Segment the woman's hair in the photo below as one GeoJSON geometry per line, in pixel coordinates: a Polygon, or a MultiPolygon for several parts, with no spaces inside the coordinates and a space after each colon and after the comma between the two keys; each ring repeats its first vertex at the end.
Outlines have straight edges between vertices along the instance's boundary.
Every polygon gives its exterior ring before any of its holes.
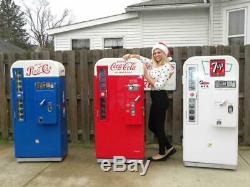
{"type": "Polygon", "coordinates": [[[153,65],[154,65],[158,64],[163,65],[170,62],[169,61],[169,60],[165,54],[161,49],[158,50],[161,50],[162,54],[162,58],[160,62],[161,63],[157,63],[155,59],[153,53],[152,56],[152,61],[153,65]]]}

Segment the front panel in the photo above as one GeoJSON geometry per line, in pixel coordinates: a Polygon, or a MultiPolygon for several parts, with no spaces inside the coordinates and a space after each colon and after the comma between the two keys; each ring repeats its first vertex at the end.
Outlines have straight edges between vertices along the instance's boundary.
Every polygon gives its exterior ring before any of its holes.
{"type": "Polygon", "coordinates": [[[55,82],[36,82],[35,85],[35,117],[38,124],[43,125],[56,125],[57,121],[58,112],[57,99],[57,86],[55,82]]]}
{"type": "Polygon", "coordinates": [[[61,71],[55,69],[59,67],[58,62],[53,61],[16,61],[11,68],[11,91],[12,99],[14,139],[15,145],[15,154],[17,161],[60,161],[67,153],[67,133],[65,109],[65,85],[64,77],[60,76],[61,71]],[[58,71],[58,75],[53,77],[50,71],[54,73],[58,71]],[[42,67],[48,67],[46,70],[42,67]]]}
{"type": "Polygon", "coordinates": [[[127,80],[125,80],[121,82],[121,83],[126,86],[123,86],[123,90],[125,102],[125,112],[124,114],[125,124],[130,125],[143,125],[144,119],[144,112],[143,103],[144,103],[143,99],[144,99],[143,95],[142,81],[142,77],[134,77],[136,78],[131,78],[127,80]]]}
{"type": "Polygon", "coordinates": [[[215,167],[230,168],[234,169],[237,164],[238,136],[238,103],[239,75],[238,62],[233,58],[229,56],[202,56],[200,57],[190,57],[185,63],[183,67],[183,133],[183,158],[185,165],[215,167]]]}
{"type": "Polygon", "coordinates": [[[139,75],[126,75],[126,72],[131,70],[133,68],[126,66],[125,70],[121,66],[126,63],[122,62],[116,63],[115,59],[112,60],[108,59],[104,63],[97,62],[96,69],[96,74],[94,79],[95,99],[94,105],[95,111],[96,149],[96,155],[97,159],[111,159],[115,156],[124,156],[128,159],[144,159],[144,91],[143,87],[144,83],[143,76],[139,75]],[[115,72],[109,72],[115,68],[114,62],[121,73],[115,72]],[[107,61],[111,62],[109,65],[107,61]]]}

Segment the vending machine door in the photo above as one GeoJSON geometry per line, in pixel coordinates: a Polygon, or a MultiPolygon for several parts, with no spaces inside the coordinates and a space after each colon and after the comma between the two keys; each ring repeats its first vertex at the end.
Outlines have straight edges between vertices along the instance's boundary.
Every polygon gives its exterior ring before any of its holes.
{"type": "Polygon", "coordinates": [[[55,83],[47,82],[38,82],[35,84],[36,88],[35,101],[36,111],[36,115],[37,123],[42,125],[47,124],[48,124],[52,125],[57,123],[57,119],[56,100],[56,88],[55,90],[56,85],[55,83]]]}
{"type": "Polygon", "coordinates": [[[144,107],[143,102],[144,104],[143,98],[144,100],[143,93],[143,89],[142,87],[143,79],[137,78],[138,83],[130,83],[128,82],[124,88],[126,89],[124,90],[125,96],[125,112],[123,113],[124,115],[125,123],[128,125],[141,125],[143,124],[144,112],[144,107]]]}
{"type": "Polygon", "coordinates": [[[215,89],[213,94],[214,102],[210,103],[214,106],[211,107],[214,108],[214,115],[212,119],[213,120],[212,124],[218,127],[236,127],[237,125],[238,107],[237,100],[237,96],[236,81],[226,80],[228,81],[224,81],[220,80],[222,81],[215,81],[215,89]]]}
{"type": "Polygon", "coordinates": [[[239,97],[238,93],[239,85],[239,73],[238,62],[233,57],[227,56],[197,56],[195,57],[191,57],[184,63],[183,70],[183,152],[183,161],[185,166],[217,168],[232,169],[236,169],[238,160],[238,103],[239,97]]]}
{"type": "Polygon", "coordinates": [[[114,156],[123,156],[127,159],[133,160],[144,159],[144,89],[143,68],[142,64],[131,61],[132,62],[126,62],[122,59],[110,58],[102,59],[97,62],[95,66],[94,88],[95,90],[94,107],[95,121],[96,155],[98,162],[104,159],[113,159],[114,156]]]}

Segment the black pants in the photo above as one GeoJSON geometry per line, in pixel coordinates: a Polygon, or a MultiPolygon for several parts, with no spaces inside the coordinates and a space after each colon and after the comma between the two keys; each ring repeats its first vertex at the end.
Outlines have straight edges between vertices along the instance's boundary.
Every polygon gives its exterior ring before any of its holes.
{"type": "Polygon", "coordinates": [[[152,102],[151,105],[149,119],[149,128],[155,135],[158,139],[159,147],[159,154],[164,155],[165,153],[166,148],[168,149],[172,147],[172,146],[169,142],[166,136],[164,127],[166,115],[166,112],[169,105],[168,94],[167,96],[167,91],[163,90],[159,91],[151,91],[150,93],[152,102]]]}

